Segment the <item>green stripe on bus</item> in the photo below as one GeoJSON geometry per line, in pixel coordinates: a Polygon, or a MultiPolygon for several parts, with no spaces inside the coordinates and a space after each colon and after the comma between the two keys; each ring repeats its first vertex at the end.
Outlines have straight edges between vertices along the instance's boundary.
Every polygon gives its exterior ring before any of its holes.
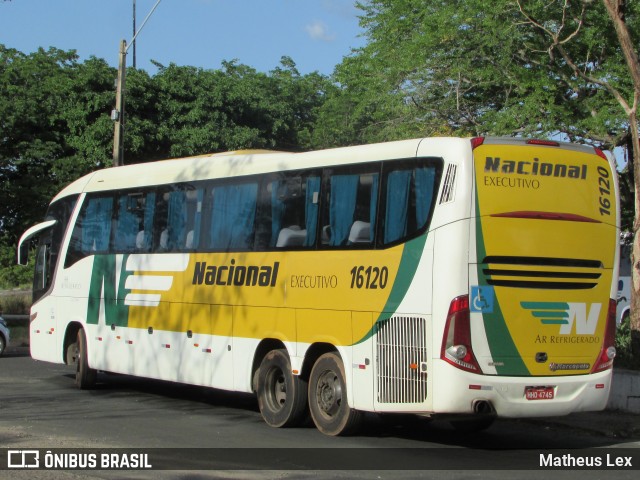
{"type": "Polygon", "coordinates": [[[523,308],[533,310],[569,310],[569,305],[565,302],[521,302],[520,304],[523,308]]]}
{"type": "MultiPolygon", "coordinates": [[[[484,326],[487,339],[492,358],[501,360],[495,363],[496,372],[500,375],[527,376],[531,375],[520,354],[514,342],[499,305],[499,299],[497,295],[494,305],[494,309],[492,313],[482,313],[484,326]],[[509,359],[505,363],[504,359],[509,359]]],[[[476,245],[478,264],[477,263],[478,281],[478,285],[487,285],[487,279],[483,272],[480,261],[486,257],[486,251],[482,229],[482,223],[479,205],[478,193],[476,189],[476,203],[475,207],[476,221],[476,245]]]]}
{"type": "Polygon", "coordinates": [[[404,245],[402,254],[395,280],[385,306],[372,327],[362,338],[353,344],[359,344],[371,338],[378,330],[382,324],[390,319],[400,305],[413,281],[421,257],[426,243],[427,233],[410,241],[404,245]]]}

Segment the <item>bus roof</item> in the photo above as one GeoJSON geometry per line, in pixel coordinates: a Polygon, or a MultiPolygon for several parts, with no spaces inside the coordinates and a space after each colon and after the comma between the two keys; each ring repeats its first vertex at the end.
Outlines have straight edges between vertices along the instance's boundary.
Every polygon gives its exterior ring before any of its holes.
{"type": "MultiPolygon", "coordinates": [[[[416,157],[419,147],[437,152],[460,152],[461,147],[471,149],[471,138],[441,137],[432,137],[337,148],[299,153],[263,150],[242,150],[218,153],[129,165],[115,168],[107,168],[93,172],[73,182],[54,197],[53,201],[70,195],[88,192],[116,190],[207,179],[223,178],[299,169],[319,168],[334,165],[356,164],[371,161],[411,158],[416,157]]],[[[488,144],[523,145],[527,144],[544,145],[545,141],[517,138],[493,137],[477,138],[481,143],[488,144]]],[[[551,142],[553,146],[592,153],[596,153],[592,147],[561,142],[551,142]]]]}
{"type": "MultiPolygon", "coordinates": [[[[417,149],[422,139],[407,140],[353,147],[346,147],[300,153],[295,153],[261,150],[246,150],[219,153],[130,165],[114,168],[107,168],[93,172],[75,181],[62,190],[52,201],[55,201],[66,196],[86,192],[114,190],[216,178],[223,178],[306,168],[317,168],[329,165],[350,164],[377,160],[411,158],[416,156],[417,149]]],[[[459,141],[464,139],[447,139],[459,141]]]]}

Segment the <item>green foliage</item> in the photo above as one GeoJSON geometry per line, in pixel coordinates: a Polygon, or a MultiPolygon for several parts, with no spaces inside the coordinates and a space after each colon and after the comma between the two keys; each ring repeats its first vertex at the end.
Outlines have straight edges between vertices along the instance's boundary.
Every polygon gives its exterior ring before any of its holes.
{"type": "MultiPolygon", "coordinates": [[[[110,115],[115,102],[114,80],[118,72],[103,60],[93,57],[81,63],[73,50],[67,52],[53,48],[28,54],[0,45],[0,288],[28,283],[32,270],[15,266],[15,246],[20,235],[29,226],[41,220],[51,199],[62,187],[90,171],[112,165],[113,125],[110,115]]],[[[267,75],[235,62],[224,62],[222,70],[206,70],[188,67],[158,65],[159,71],[154,77],[143,71],[129,68],[126,75],[124,163],[136,163],[159,159],[250,148],[294,150],[309,148],[318,111],[331,87],[329,79],[316,73],[301,76],[291,58],[283,57],[280,65],[267,75]]]]}
{"type": "Polygon", "coordinates": [[[634,355],[634,343],[638,341],[638,339],[634,338],[638,332],[633,331],[630,326],[630,316],[626,316],[622,322],[618,327],[616,332],[615,345],[617,353],[614,363],[615,367],[640,370],[640,357],[634,355]]]}
{"type": "MultiPolygon", "coordinates": [[[[0,289],[9,289],[17,287],[25,287],[30,288],[33,280],[33,263],[28,266],[20,266],[16,264],[16,253],[15,246],[9,242],[0,240],[0,289]]],[[[29,259],[33,262],[33,258],[29,259]]]]}
{"type": "MultiPolygon", "coordinates": [[[[561,134],[572,140],[593,142],[608,148],[623,144],[627,135],[627,115],[602,83],[607,83],[621,91],[632,104],[633,90],[618,41],[602,2],[566,2],[562,0],[529,0],[521,2],[526,9],[524,14],[515,0],[455,0],[444,2],[424,0],[368,0],[357,5],[362,12],[361,21],[368,43],[345,59],[336,69],[335,78],[339,86],[331,95],[321,110],[315,133],[315,143],[320,146],[334,138],[336,143],[357,143],[413,136],[444,135],[511,135],[548,136],[561,134]],[[575,72],[571,62],[595,80],[587,81],[575,72]],[[554,44],[553,35],[562,43],[554,44]]],[[[632,32],[640,32],[640,4],[626,1],[626,20],[632,32]]]]}

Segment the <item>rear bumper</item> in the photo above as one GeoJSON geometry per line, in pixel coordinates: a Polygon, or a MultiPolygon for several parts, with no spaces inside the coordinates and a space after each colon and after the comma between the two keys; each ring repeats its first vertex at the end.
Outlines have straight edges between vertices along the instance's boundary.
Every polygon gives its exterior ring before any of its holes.
{"type": "Polygon", "coordinates": [[[527,417],[560,416],[574,412],[603,410],[607,406],[612,378],[612,370],[588,375],[533,377],[503,377],[473,374],[458,369],[437,359],[433,389],[434,393],[433,409],[436,414],[457,414],[474,413],[474,407],[480,402],[488,402],[499,417],[527,417]],[[553,387],[554,399],[528,400],[525,396],[525,387],[553,387]]]}

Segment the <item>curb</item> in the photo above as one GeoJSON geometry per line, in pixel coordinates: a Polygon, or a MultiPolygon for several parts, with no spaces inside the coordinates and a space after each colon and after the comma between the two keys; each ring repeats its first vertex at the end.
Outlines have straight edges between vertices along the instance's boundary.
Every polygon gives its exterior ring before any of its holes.
{"type": "Polygon", "coordinates": [[[640,414],[640,372],[635,370],[617,369],[614,368],[612,386],[607,407],[608,410],[627,412],[636,414],[640,414]]]}

